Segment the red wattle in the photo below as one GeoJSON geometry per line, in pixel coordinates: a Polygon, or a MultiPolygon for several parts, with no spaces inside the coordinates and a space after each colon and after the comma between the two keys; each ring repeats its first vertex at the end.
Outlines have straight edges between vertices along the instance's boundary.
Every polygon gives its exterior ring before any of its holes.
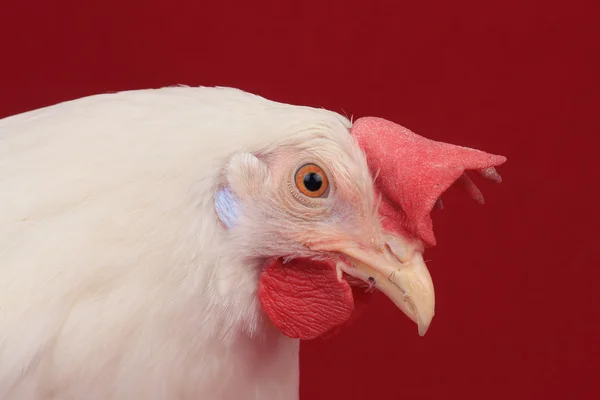
{"type": "Polygon", "coordinates": [[[283,264],[281,258],[269,262],[261,275],[259,284],[258,295],[264,310],[274,325],[286,336],[306,340],[317,338],[348,321],[354,309],[354,301],[351,287],[345,279],[338,281],[335,267],[332,262],[298,259],[283,264]]]}

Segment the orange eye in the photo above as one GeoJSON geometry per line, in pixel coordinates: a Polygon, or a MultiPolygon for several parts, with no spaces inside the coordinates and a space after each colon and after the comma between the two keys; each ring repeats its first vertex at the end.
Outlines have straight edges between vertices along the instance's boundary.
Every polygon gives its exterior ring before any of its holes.
{"type": "Polygon", "coordinates": [[[329,184],[328,179],[324,171],[318,166],[314,164],[306,164],[297,170],[295,177],[295,182],[298,189],[302,194],[308,197],[315,198],[323,197],[328,192],[329,184]]]}

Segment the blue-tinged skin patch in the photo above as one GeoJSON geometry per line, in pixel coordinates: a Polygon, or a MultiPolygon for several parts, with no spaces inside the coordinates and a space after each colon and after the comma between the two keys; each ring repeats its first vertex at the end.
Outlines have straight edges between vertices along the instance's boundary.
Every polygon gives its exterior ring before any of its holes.
{"type": "Polygon", "coordinates": [[[218,216],[222,223],[228,228],[232,228],[239,217],[240,213],[240,208],[239,201],[235,195],[231,191],[228,187],[220,189],[216,194],[215,199],[215,208],[218,216]]]}

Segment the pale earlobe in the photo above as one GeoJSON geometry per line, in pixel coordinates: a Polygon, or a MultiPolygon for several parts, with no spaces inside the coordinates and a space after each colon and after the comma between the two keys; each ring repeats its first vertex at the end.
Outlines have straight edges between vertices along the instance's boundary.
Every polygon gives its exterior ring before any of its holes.
{"type": "Polygon", "coordinates": [[[229,229],[235,226],[243,211],[243,200],[258,195],[260,192],[269,181],[268,165],[250,153],[240,153],[233,156],[227,164],[224,173],[225,182],[215,194],[215,211],[220,221],[229,229]]]}
{"type": "Polygon", "coordinates": [[[215,199],[215,210],[220,221],[228,228],[232,228],[236,224],[241,212],[241,206],[238,199],[231,191],[229,187],[223,187],[216,192],[215,199]]]}

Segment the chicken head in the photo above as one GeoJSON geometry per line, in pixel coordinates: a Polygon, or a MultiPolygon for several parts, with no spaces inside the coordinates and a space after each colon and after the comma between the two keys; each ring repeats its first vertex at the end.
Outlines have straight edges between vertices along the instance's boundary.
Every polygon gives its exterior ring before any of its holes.
{"type": "Polygon", "coordinates": [[[435,312],[435,299],[433,282],[422,256],[425,247],[435,244],[429,213],[445,190],[456,182],[468,182],[467,188],[478,200],[482,197],[463,171],[471,169],[480,170],[483,176],[500,180],[493,167],[506,161],[503,157],[425,139],[394,123],[376,118],[364,118],[356,121],[345,135],[313,135],[310,140],[294,142],[256,154],[240,152],[231,157],[224,172],[215,203],[218,216],[245,255],[262,265],[258,294],[264,310],[273,324],[289,337],[304,339],[319,337],[346,323],[367,288],[378,288],[418,326],[421,337],[428,329],[435,312]]]}

